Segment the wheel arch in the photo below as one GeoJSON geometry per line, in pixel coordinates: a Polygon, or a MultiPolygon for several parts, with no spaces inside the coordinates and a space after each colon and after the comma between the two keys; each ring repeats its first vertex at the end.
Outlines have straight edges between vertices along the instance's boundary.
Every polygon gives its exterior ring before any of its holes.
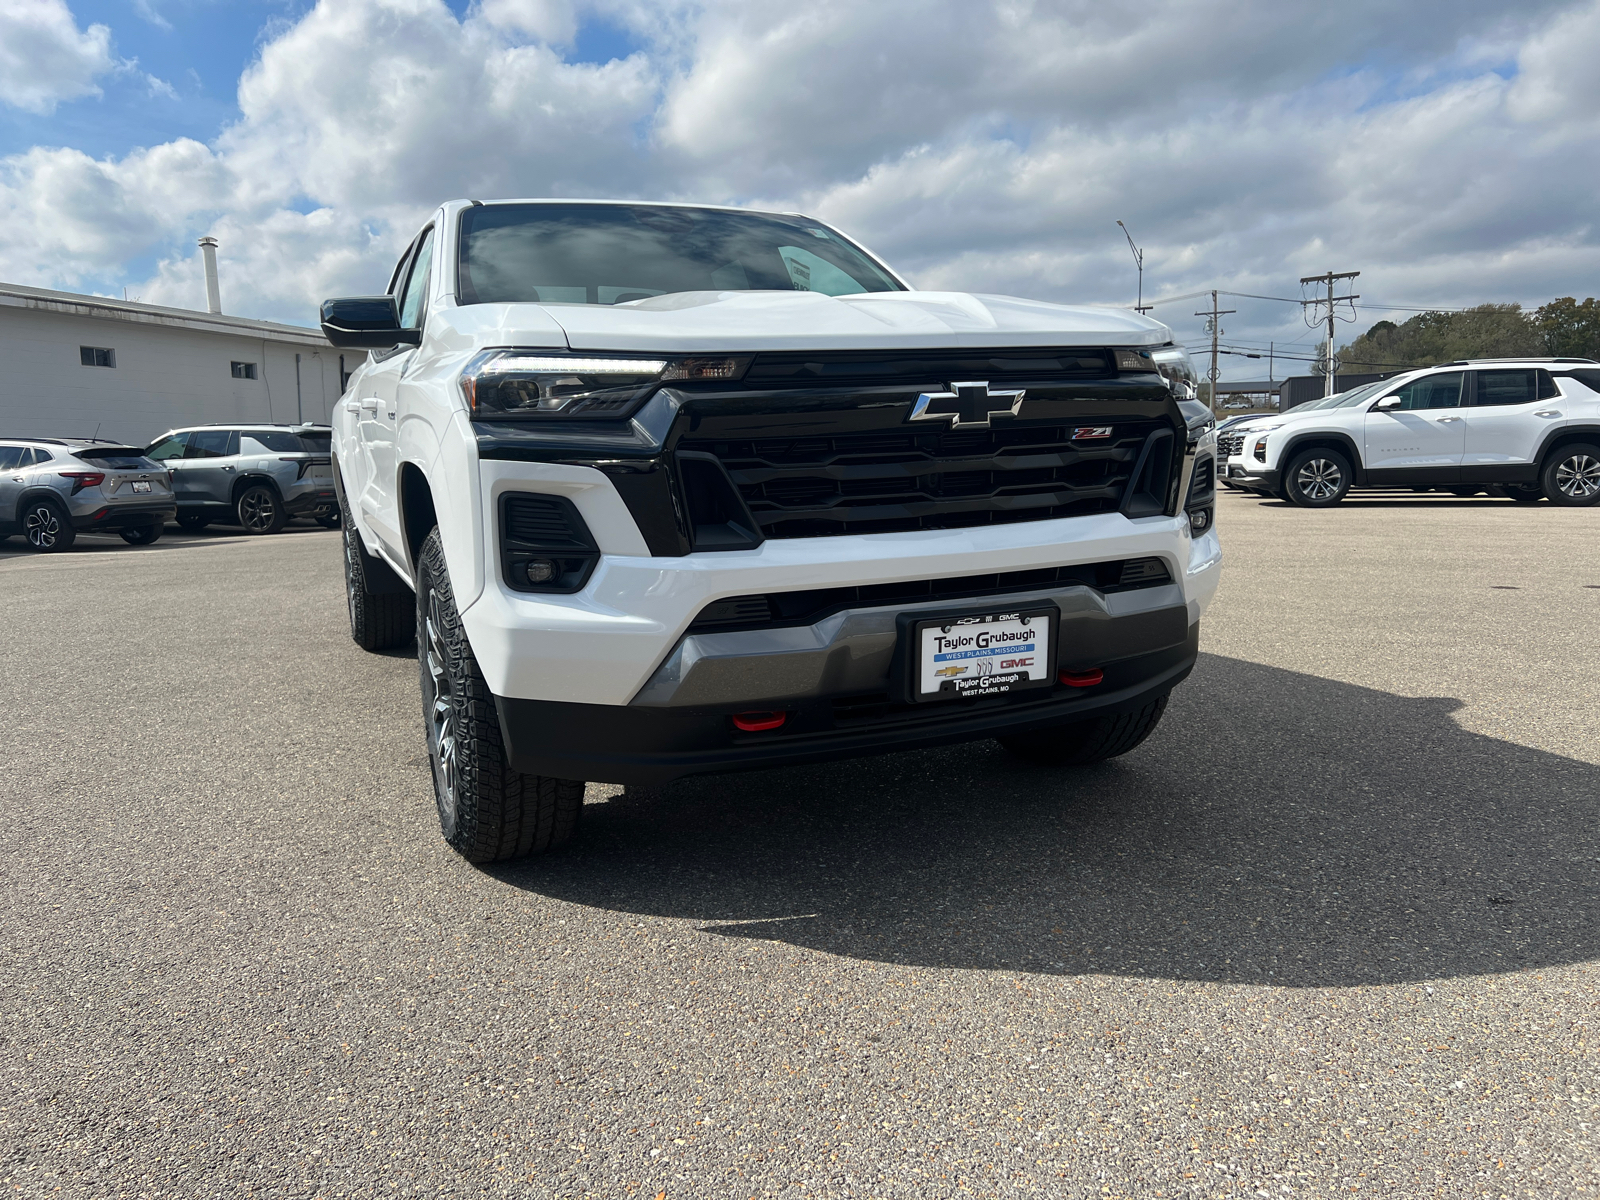
{"type": "Polygon", "coordinates": [[[408,565],[415,579],[423,543],[438,521],[431,485],[423,471],[416,463],[406,461],[401,464],[398,491],[401,522],[408,565]]]}
{"type": "Polygon", "coordinates": [[[42,499],[49,500],[55,504],[75,528],[77,523],[66,500],[54,489],[47,486],[35,484],[27,487],[22,493],[11,516],[11,526],[19,530],[22,525],[22,513],[29,503],[42,499]]]}
{"type": "Polygon", "coordinates": [[[1278,457],[1280,473],[1286,473],[1292,456],[1304,450],[1321,447],[1335,450],[1345,457],[1350,464],[1352,472],[1352,485],[1365,484],[1365,471],[1360,452],[1353,438],[1345,433],[1329,431],[1310,431],[1289,437],[1278,457]]]}
{"type": "Polygon", "coordinates": [[[246,473],[236,479],[230,491],[230,506],[237,508],[239,498],[248,487],[258,484],[263,484],[270,487],[281,503],[283,496],[282,491],[275,480],[269,475],[258,473],[246,473]]]}
{"type": "Polygon", "coordinates": [[[1588,443],[1600,445],[1600,426],[1590,425],[1566,426],[1549,431],[1540,445],[1534,460],[1541,475],[1548,462],[1549,457],[1565,445],[1576,443],[1588,443]]]}

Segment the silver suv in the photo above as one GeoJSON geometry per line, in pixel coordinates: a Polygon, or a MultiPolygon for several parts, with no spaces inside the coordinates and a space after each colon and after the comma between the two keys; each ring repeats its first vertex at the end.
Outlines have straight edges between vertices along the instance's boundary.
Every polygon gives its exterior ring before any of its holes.
{"type": "Polygon", "coordinates": [[[339,517],[331,472],[330,427],[323,425],[239,424],[201,426],[171,431],[155,441],[145,453],[172,473],[179,525],[192,532],[214,522],[239,523],[250,534],[278,533],[290,517],[310,517],[329,529],[338,527],[339,517]]]}
{"type": "Polygon", "coordinates": [[[144,457],[141,449],[91,439],[0,438],[0,540],[20,532],[33,549],[44,552],[67,551],[79,532],[115,532],[132,545],[154,543],[177,510],[166,470],[144,457]]]}

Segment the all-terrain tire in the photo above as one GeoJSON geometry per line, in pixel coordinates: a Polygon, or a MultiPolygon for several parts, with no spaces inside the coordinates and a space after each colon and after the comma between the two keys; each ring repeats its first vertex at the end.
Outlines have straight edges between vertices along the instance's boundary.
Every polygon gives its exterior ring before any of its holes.
{"type": "Polygon", "coordinates": [[[1299,506],[1311,508],[1331,507],[1341,501],[1348,492],[1353,481],[1351,465],[1342,453],[1323,447],[1315,447],[1295,453],[1282,474],[1282,487],[1289,501],[1299,506]]]}
{"type": "Polygon", "coordinates": [[[406,645],[415,634],[416,602],[410,592],[374,592],[368,586],[367,557],[358,532],[348,518],[342,522],[344,571],[348,610],[352,639],[366,651],[380,651],[406,645]]]}
{"type": "Polygon", "coordinates": [[[149,523],[145,525],[120,529],[119,533],[123,540],[131,545],[146,545],[151,544],[158,540],[164,532],[164,523],[158,521],[149,523]]]}
{"type": "Polygon", "coordinates": [[[1128,753],[1147,739],[1157,726],[1168,704],[1169,694],[1164,694],[1140,709],[1000,738],[1001,744],[1010,752],[1030,762],[1053,766],[1082,766],[1096,763],[1128,753]]]}
{"type": "Polygon", "coordinates": [[[441,831],[446,841],[470,862],[483,863],[520,858],[555,848],[570,838],[582,810],[584,782],[524,774],[509,767],[494,698],[481,673],[456,609],[437,528],[423,544],[418,563],[416,623],[423,712],[441,831]]]}
{"type": "Polygon", "coordinates": [[[65,552],[74,545],[76,534],[70,515],[58,501],[48,497],[41,497],[27,501],[23,506],[19,518],[24,538],[32,550],[43,553],[65,552]]]}
{"type": "Polygon", "coordinates": [[[1555,505],[1568,506],[1589,506],[1600,502],[1600,447],[1590,444],[1577,443],[1563,446],[1553,453],[1546,462],[1541,475],[1544,495],[1555,505]]]}

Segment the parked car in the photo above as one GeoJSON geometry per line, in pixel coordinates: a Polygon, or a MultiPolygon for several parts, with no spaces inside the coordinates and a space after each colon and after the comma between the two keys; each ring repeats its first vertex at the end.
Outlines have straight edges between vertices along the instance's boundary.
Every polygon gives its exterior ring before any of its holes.
{"type": "Polygon", "coordinates": [[[803,215],[630,202],[450,202],[435,211],[396,265],[386,295],[325,301],[321,325],[334,346],[370,349],[334,413],[334,477],[343,510],[348,611],[354,640],[371,650],[417,641],[425,726],[440,824],[447,842],[474,862],[516,857],[558,845],[575,827],[587,780],[649,785],[696,773],[749,769],[994,738],[1023,759],[1060,765],[1092,763],[1131,751],[1149,735],[1197,658],[1199,620],[1217,588],[1221,554],[1212,526],[1210,414],[1188,421],[1179,403],[1196,395],[1190,362],[1166,326],[1141,315],[990,296],[916,291],[839,231],[803,215]]]}
{"type": "Polygon", "coordinates": [[[330,429],[327,425],[241,424],[196,426],[167,432],[150,445],[145,454],[171,471],[178,509],[177,520],[182,528],[195,532],[214,522],[237,523],[249,534],[276,534],[291,517],[310,517],[329,529],[339,526],[338,509],[331,474],[330,429]]]}
{"type": "Polygon", "coordinates": [[[1532,502],[1544,497],[1559,505],[1590,505],[1600,502],[1600,362],[1572,357],[1492,360],[1463,360],[1401,375],[1348,394],[1345,403],[1299,418],[1251,428],[1239,458],[1230,461],[1230,481],[1248,489],[1280,495],[1303,507],[1326,507],[1340,502],[1353,484],[1461,490],[1467,495],[1490,485],[1519,501],[1532,502]]]}
{"type": "Polygon", "coordinates": [[[20,533],[34,550],[45,552],[65,551],[72,546],[78,533],[115,532],[132,545],[156,542],[176,510],[166,470],[143,456],[143,450],[94,439],[0,438],[0,539],[20,533]]]}
{"type": "Polygon", "coordinates": [[[1219,432],[1218,445],[1219,472],[1229,487],[1240,489],[1244,486],[1238,482],[1249,474],[1244,463],[1244,451],[1250,435],[1284,427],[1323,410],[1354,405],[1384,389],[1385,381],[1305,402],[1277,414],[1258,414],[1243,420],[1223,433],[1219,432]]]}

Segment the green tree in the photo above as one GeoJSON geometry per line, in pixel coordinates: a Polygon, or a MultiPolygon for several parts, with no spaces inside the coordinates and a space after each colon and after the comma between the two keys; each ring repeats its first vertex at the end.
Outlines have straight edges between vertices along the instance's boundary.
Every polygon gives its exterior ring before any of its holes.
{"type": "Polygon", "coordinates": [[[1600,304],[1592,297],[1580,303],[1572,297],[1561,297],[1553,300],[1537,309],[1534,314],[1534,321],[1540,331],[1544,352],[1553,356],[1600,358],[1600,304]]]}
{"type": "Polygon", "coordinates": [[[1400,324],[1383,319],[1338,351],[1344,372],[1382,371],[1432,365],[1467,358],[1498,358],[1546,354],[1544,336],[1537,320],[1514,303],[1480,305],[1461,312],[1423,312],[1400,324]]]}

